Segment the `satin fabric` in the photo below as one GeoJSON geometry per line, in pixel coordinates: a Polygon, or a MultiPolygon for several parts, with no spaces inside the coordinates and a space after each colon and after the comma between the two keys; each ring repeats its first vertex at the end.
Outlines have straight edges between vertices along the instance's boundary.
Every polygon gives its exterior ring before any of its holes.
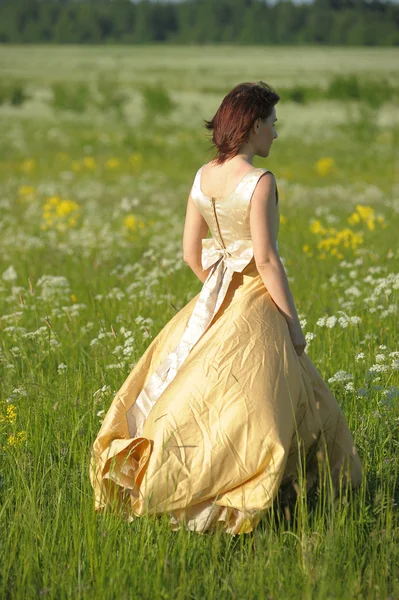
{"type": "MultiPolygon", "coordinates": [[[[329,468],[333,484],[338,488],[340,476],[354,488],[361,484],[362,466],[344,415],[337,401],[306,353],[298,357],[292,344],[287,324],[268,292],[256,268],[249,226],[250,203],[257,182],[266,169],[252,169],[240,182],[232,194],[224,198],[209,198],[202,193],[200,182],[202,167],[196,174],[191,192],[193,200],[207,223],[212,236],[202,240],[202,268],[211,270],[200,292],[164,326],[135,365],[113,400],[93,445],[90,464],[90,478],[94,491],[96,511],[117,504],[128,520],[145,515],[169,515],[171,528],[176,531],[182,526],[200,533],[218,528],[230,534],[249,533],[271,506],[282,484],[297,481],[299,464],[306,463],[307,489],[314,483],[322,460],[329,468]]],[[[276,238],[279,230],[279,206],[277,202],[276,219],[276,238]]]]}

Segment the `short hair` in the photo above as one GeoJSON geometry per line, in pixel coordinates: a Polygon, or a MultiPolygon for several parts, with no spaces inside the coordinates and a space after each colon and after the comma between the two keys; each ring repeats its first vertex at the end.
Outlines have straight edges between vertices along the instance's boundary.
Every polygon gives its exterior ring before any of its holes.
{"type": "Polygon", "coordinates": [[[212,120],[204,120],[205,128],[213,131],[212,138],[212,146],[218,150],[214,160],[218,165],[226,160],[235,156],[238,152],[241,145],[247,140],[251,127],[258,118],[265,119],[272,113],[273,108],[281,98],[272,87],[262,81],[256,83],[247,82],[236,85],[224,98],[212,120]]]}

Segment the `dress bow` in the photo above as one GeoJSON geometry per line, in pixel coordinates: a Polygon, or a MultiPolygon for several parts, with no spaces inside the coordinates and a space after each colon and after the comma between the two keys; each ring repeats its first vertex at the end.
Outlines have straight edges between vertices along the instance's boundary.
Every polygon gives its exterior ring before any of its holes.
{"type": "Polygon", "coordinates": [[[201,259],[203,271],[207,269],[215,263],[221,258],[226,265],[228,267],[233,271],[241,272],[247,265],[253,257],[253,247],[251,239],[241,239],[235,240],[224,248],[215,238],[204,238],[202,241],[202,252],[201,259]]]}

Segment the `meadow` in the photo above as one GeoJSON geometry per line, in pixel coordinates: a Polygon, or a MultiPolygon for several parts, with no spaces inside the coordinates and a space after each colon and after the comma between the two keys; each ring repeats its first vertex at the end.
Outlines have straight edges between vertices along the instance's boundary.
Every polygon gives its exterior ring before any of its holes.
{"type": "Polygon", "coordinates": [[[399,105],[398,66],[399,50],[387,48],[159,47],[0,46],[0,180],[1,184],[0,327],[0,598],[193,599],[277,600],[288,599],[399,599],[399,487],[398,483],[399,381],[398,304],[399,294],[399,105]],[[104,414],[128,373],[163,326],[201,289],[201,283],[182,259],[182,236],[187,198],[197,169],[214,156],[203,121],[212,117],[224,95],[238,82],[259,80],[269,82],[282,97],[276,107],[278,138],[268,159],[255,158],[254,164],[272,170],[278,182],[281,217],[279,247],[308,343],[306,351],[330,386],[346,416],[365,470],[362,487],[347,501],[334,504],[322,493],[312,501],[302,495],[289,515],[272,513],[252,533],[236,536],[170,530],[167,516],[138,518],[129,524],[113,513],[95,514],[88,472],[90,450],[104,414]]]}

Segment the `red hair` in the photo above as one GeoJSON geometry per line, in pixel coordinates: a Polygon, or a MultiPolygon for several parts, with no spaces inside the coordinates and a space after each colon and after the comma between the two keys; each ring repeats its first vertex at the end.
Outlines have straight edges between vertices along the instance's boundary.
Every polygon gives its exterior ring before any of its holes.
{"type": "Polygon", "coordinates": [[[218,150],[213,162],[221,164],[228,159],[234,157],[243,143],[247,140],[251,128],[257,118],[266,119],[272,113],[273,107],[279,101],[280,97],[271,86],[261,81],[257,83],[247,82],[236,85],[224,98],[217,111],[211,121],[204,120],[205,128],[213,131],[212,138],[213,146],[218,150]]]}

